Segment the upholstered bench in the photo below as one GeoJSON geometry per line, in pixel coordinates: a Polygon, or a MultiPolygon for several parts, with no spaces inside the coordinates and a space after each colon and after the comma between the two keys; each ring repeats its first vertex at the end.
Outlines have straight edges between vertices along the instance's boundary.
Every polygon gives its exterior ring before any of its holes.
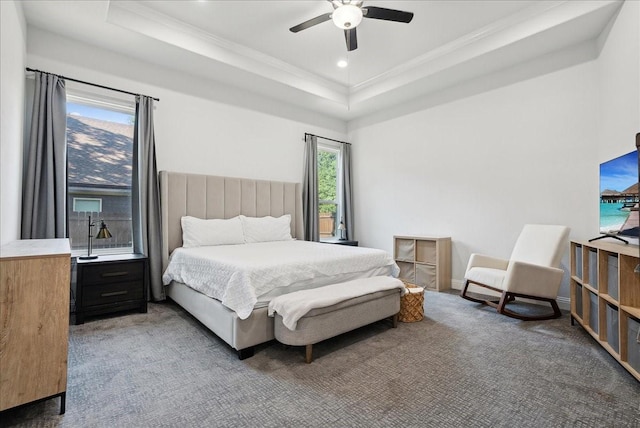
{"type": "Polygon", "coordinates": [[[405,286],[399,279],[381,276],[370,278],[365,278],[287,294],[273,299],[269,305],[269,314],[274,316],[274,336],[281,343],[294,346],[306,346],[305,362],[312,362],[312,346],[316,343],[385,318],[392,317],[393,327],[397,327],[397,315],[400,309],[401,294],[405,292],[405,286]]]}

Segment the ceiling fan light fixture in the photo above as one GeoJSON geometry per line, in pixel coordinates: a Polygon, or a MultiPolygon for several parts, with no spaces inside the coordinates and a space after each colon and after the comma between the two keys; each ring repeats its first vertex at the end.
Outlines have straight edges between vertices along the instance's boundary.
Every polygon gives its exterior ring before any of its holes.
{"type": "Polygon", "coordinates": [[[357,27],[363,19],[362,9],[354,5],[350,4],[345,4],[335,9],[332,15],[332,19],[335,25],[342,29],[351,29],[357,27]]]}

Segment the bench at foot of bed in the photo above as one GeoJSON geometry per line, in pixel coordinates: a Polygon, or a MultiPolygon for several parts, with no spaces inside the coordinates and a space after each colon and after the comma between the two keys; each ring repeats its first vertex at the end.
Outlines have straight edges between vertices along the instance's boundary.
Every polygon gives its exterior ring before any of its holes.
{"type": "MultiPolygon", "coordinates": [[[[278,341],[287,345],[306,347],[305,361],[309,364],[312,360],[313,344],[386,318],[391,318],[393,327],[397,327],[397,315],[400,309],[400,297],[404,287],[401,281],[390,277],[376,277],[355,280],[343,283],[345,287],[360,285],[367,282],[384,283],[390,288],[378,291],[366,292],[356,297],[352,297],[324,307],[315,307],[299,318],[293,330],[284,325],[288,314],[275,313],[274,326],[274,335],[278,341]],[[391,288],[393,284],[396,288],[391,288]]],[[[311,290],[297,292],[302,294],[297,296],[305,305],[317,295],[317,291],[311,290]]],[[[336,284],[326,287],[335,287],[336,284]]]]}
{"type": "MultiPolygon", "coordinates": [[[[308,344],[306,345],[305,346],[305,362],[308,364],[312,362],[313,360],[313,344],[308,344]]],[[[398,315],[397,313],[390,317],[392,328],[397,328],[398,322],[398,315]]]]}

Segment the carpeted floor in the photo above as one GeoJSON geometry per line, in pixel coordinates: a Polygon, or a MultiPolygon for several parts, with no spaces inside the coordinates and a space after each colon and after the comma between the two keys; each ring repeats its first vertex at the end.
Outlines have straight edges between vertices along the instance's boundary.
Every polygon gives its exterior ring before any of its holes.
{"type": "Polygon", "coordinates": [[[304,348],[288,347],[274,342],[258,347],[254,357],[241,362],[230,348],[174,304],[151,304],[148,314],[133,314],[90,321],[70,329],[69,370],[66,415],[58,416],[59,399],[52,399],[2,413],[1,426],[79,427],[507,427],[640,427],[640,384],[578,326],[571,327],[567,313],[557,320],[526,323],[495,314],[494,310],[462,299],[455,294],[426,292],[425,315],[423,322],[404,324],[393,330],[387,320],[315,345],[313,364],[304,364],[304,348]]]}

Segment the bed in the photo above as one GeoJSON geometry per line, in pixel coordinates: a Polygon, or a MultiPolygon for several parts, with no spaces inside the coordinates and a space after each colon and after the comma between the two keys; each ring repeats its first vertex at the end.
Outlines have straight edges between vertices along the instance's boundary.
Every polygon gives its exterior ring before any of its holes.
{"type": "Polygon", "coordinates": [[[173,300],[238,352],[240,359],[253,355],[254,346],[274,339],[274,320],[266,314],[269,299],[284,293],[365,277],[384,275],[397,275],[397,267],[389,255],[379,250],[303,241],[301,184],[293,183],[161,171],[160,176],[163,245],[163,270],[167,296],[173,300]],[[252,218],[269,216],[279,218],[290,216],[290,233],[292,240],[281,242],[265,242],[215,247],[183,248],[181,219],[184,215],[204,219],[230,219],[240,215],[252,218]],[[223,264],[216,266],[215,280],[208,284],[209,280],[196,281],[181,274],[183,270],[174,268],[178,260],[184,265],[214,256],[223,264]],[[357,256],[350,269],[343,267],[338,259],[357,256]],[[239,276],[253,279],[238,281],[239,276]],[[236,294],[228,295],[230,289],[236,290],[236,294]],[[168,270],[170,257],[173,265],[168,270]]]}

